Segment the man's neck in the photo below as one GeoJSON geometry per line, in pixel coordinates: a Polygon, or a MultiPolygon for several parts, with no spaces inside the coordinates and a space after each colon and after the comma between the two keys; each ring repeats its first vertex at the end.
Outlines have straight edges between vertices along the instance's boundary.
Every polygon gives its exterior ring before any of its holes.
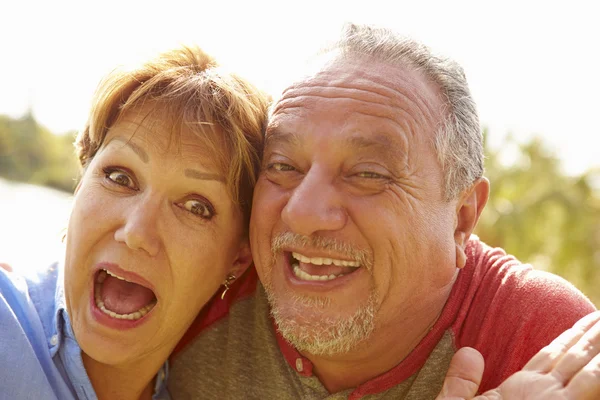
{"type": "Polygon", "coordinates": [[[413,314],[404,319],[399,318],[393,326],[377,327],[370,338],[361,344],[354,350],[348,353],[330,356],[305,355],[313,364],[313,371],[327,390],[333,394],[350,388],[354,388],[374,378],[387,372],[402,362],[417,346],[424,337],[429,333],[441,314],[449,294],[449,292],[443,295],[438,307],[430,307],[426,312],[420,310],[417,317],[413,314]]]}
{"type": "Polygon", "coordinates": [[[83,362],[88,376],[99,400],[109,399],[122,400],[151,400],[153,393],[155,377],[162,364],[160,361],[153,362],[147,359],[142,363],[138,363],[131,365],[116,366],[104,364],[92,359],[82,352],[83,362]]]}

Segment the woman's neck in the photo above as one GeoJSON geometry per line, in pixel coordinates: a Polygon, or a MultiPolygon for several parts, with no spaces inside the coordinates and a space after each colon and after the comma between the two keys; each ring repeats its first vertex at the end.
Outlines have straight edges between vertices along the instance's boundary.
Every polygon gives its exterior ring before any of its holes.
{"type": "Polygon", "coordinates": [[[88,376],[99,400],[111,399],[120,400],[149,400],[152,398],[156,374],[163,364],[159,362],[134,363],[136,364],[114,366],[101,363],[93,359],[82,352],[82,358],[88,376]]]}

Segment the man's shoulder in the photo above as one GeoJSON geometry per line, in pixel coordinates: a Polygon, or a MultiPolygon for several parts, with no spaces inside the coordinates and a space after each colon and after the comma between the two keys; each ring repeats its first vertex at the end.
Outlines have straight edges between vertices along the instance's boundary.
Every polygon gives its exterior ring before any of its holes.
{"type": "MultiPolygon", "coordinates": [[[[500,248],[492,248],[476,238],[469,243],[472,266],[470,288],[472,296],[470,302],[470,308],[483,307],[488,315],[492,310],[507,314],[509,308],[527,311],[525,315],[539,316],[548,314],[548,309],[569,314],[586,315],[594,310],[593,304],[572,284],[560,276],[544,271],[535,269],[532,265],[522,263],[515,257],[500,248]],[[489,309],[492,305],[498,305],[498,310],[489,309]]],[[[524,315],[517,315],[511,314],[521,319],[524,315]]]]}
{"type": "Polygon", "coordinates": [[[572,326],[575,322],[596,309],[593,305],[581,292],[565,279],[553,274],[535,269],[530,264],[524,264],[501,249],[488,246],[477,239],[470,244],[471,270],[466,275],[470,277],[461,311],[453,328],[457,347],[469,346],[477,348],[483,354],[486,361],[486,371],[484,375],[484,391],[487,383],[492,387],[502,379],[522,368],[526,361],[561,333],[572,326]]]}

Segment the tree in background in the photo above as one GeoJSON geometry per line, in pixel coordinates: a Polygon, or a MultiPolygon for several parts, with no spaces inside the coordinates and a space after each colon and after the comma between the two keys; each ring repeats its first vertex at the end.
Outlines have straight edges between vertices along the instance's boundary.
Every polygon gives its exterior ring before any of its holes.
{"type": "MultiPolygon", "coordinates": [[[[491,181],[490,201],[484,211],[476,232],[485,243],[503,248],[523,261],[532,263],[535,267],[561,275],[581,289],[600,308],[600,168],[572,177],[563,173],[559,159],[548,151],[540,138],[535,138],[523,144],[519,144],[510,136],[499,150],[491,149],[486,141],[486,175],[491,181]],[[508,149],[512,151],[512,162],[502,162],[508,149]]],[[[75,134],[54,135],[37,123],[29,112],[18,120],[0,115],[0,177],[54,187],[71,193],[79,171],[72,144],[75,134]]]]}
{"type": "Polygon", "coordinates": [[[476,231],[480,238],[491,245],[501,247],[521,260],[532,263],[536,268],[550,271],[566,278],[583,291],[596,305],[600,306],[600,176],[600,169],[591,170],[579,176],[567,176],[562,172],[559,159],[548,150],[540,138],[535,138],[523,144],[518,144],[510,135],[501,148],[504,152],[508,149],[514,150],[511,164],[502,163],[502,151],[490,149],[486,142],[486,175],[491,181],[490,198],[476,231]]]}
{"type": "Polygon", "coordinates": [[[11,180],[25,182],[47,186],[69,192],[73,191],[75,179],[78,175],[78,164],[74,154],[73,142],[75,136],[73,132],[62,135],[55,135],[38,124],[30,112],[21,118],[15,119],[0,115],[0,177],[11,180]]]}

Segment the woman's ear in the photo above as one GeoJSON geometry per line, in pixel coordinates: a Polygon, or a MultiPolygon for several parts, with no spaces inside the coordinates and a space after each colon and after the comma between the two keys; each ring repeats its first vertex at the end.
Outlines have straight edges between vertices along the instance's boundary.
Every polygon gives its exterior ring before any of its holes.
{"type": "Polygon", "coordinates": [[[73,194],[74,193],[75,196],[77,194],[81,186],[82,182],[82,178],[80,178],[77,183],[75,187],[73,194]]]}
{"type": "Polygon", "coordinates": [[[233,263],[229,273],[234,275],[236,278],[241,276],[248,268],[252,262],[252,256],[248,238],[243,238],[240,243],[238,253],[233,263]]]}

